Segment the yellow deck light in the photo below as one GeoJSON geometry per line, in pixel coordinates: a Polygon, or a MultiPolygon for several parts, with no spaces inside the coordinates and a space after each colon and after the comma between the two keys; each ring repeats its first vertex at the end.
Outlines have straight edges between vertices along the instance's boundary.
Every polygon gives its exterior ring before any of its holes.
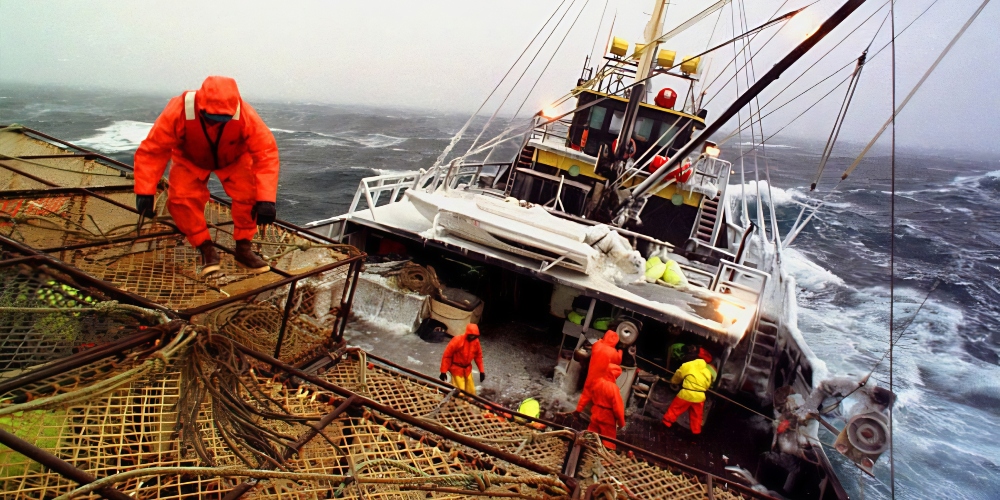
{"type": "Polygon", "coordinates": [[[697,74],[699,69],[700,61],[700,57],[694,57],[686,56],[683,60],[681,67],[681,72],[688,75],[697,74]]]}
{"type": "Polygon", "coordinates": [[[676,51],[662,49],[658,51],[657,60],[657,64],[661,67],[665,68],[669,68],[673,66],[676,58],[676,51]]]}
{"type": "Polygon", "coordinates": [[[629,42],[621,38],[617,37],[613,37],[610,46],[609,52],[614,55],[621,57],[625,56],[628,52],[629,42]]]}
{"type": "Polygon", "coordinates": [[[638,60],[642,57],[646,44],[643,44],[637,43],[635,47],[635,51],[633,55],[632,59],[637,60],[638,60]]]}

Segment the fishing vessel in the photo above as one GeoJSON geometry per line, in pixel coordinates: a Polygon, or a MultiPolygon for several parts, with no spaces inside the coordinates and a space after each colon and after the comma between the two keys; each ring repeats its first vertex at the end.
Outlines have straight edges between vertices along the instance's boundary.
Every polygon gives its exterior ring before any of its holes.
{"type": "MultiPolygon", "coordinates": [[[[632,44],[612,35],[602,59],[587,58],[580,76],[566,96],[536,113],[524,127],[509,126],[491,139],[474,138],[466,153],[447,156],[477,115],[461,129],[432,168],[363,178],[347,213],[307,224],[308,228],[375,254],[395,253],[422,264],[441,264],[441,258],[487,269],[492,281],[534,290],[532,304],[505,305],[503,317],[532,316],[543,303],[548,314],[561,320],[562,341],[552,383],[572,395],[579,389],[587,348],[609,327],[618,331],[622,347],[635,349],[618,383],[633,415],[620,438],[634,443],[658,441],[658,420],[671,396],[662,377],[678,365],[668,352],[675,344],[698,345],[714,358],[719,377],[709,398],[706,435],[693,445],[671,441],[664,455],[724,471],[720,456],[756,457],[743,462],[754,482],[773,494],[799,498],[846,498],[818,434],[821,425],[838,437],[830,446],[870,474],[889,441],[889,415],[895,396],[864,381],[835,377],[813,354],[797,327],[795,281],[781,259],[782,246],[791,243],[809,218],[801,215],[784,241],[779,233],[774,210],[758,181],[753,197],[747,194],[747,178],[759,179],[763,173],[726,160],[714,134],[735,116],[741,127],[756,122],[738,114],[821,39],[832,34],[864,2],[846,2],[764,74],[757,78],[716,118],[702,106],[705,96],[700,77],[703,58],[798,14],[799,10],[775,16],[759,27],[746,26],[717,47],[681,58],[668,48],[671,38],[695,27],[729,3],[720,0],[668,31],[664,29],[666,4],[656,0],[641,43],[632,44]],[[838,430],[821,415],[838,407],[848,394],[865,400],[843,418],[847,425],[838,430]],[[489,161],[498,144],[510,141],[521,144],[510,161],[489,161]],[[653,88],[653,76],[670,87],[653,88]]],[[[487,287],[480,288],[486,302],[502,299],[487,287]]],[[[730,62],[748,66],[752,57],[746,53],[730,62]]],[[[755,132],[752,150],[765,147],[755,132]]]]}

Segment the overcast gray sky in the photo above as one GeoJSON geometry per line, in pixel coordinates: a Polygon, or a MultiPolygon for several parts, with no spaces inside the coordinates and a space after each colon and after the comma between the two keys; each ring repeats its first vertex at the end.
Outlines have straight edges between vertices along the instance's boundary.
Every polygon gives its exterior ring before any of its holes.
{"type": "MultiPolygon", "coordinates": [[[[247,99],[414,107],[472,113],[562,0],[447,1],[442,0],[355,2],[333,1],[150,1],[100,0],[82,1],[0,0],[0,80],[172,94],[198,87],[205,75],[220,74],[235,77],[247,99]]],[[[915,144],[939,139],[958,146],[991,149],[1000,130],[997,62],[1000,50],[994,31],[1000,23],[1000,5],[990,5],[900,118],[900,138],[915,144]]],[[[532,113],[571,88],[596,38],[597,54],[602,53],[614,17],[614,33],[633,42],[639,40],[653,0],[608,0],[604,17],[605,0],[576,0],[505,109],[516,108],[578,13],[583,12],[533,93],[526,98],[525,109],[532,113]]],[[[939,0],[929,13],[898,39],[898,94],[902,98],[981,0],[939,0]]],[[[867,68],[843,137],[864,142],[890,114],[888,50],[867,68]]],[[[755,60],[758,76],[844,1],[821,0],[786,26],[755,60]]],[[[769,108],[774,107],[857,56],[870,41],[884,16],[879,13],[769,108]]],[[[728,7],[665,46],[682,55],[704,51],[710,40],[717,44],[732,35],[732,9],[728,7]]],[[[844,93],[838,90],[785,133],[824,139],[844,93]]],[[[716,114],[736,96],[736,87],[720,85],[732,75],[732,48],[726,48],[704,63],[708,81],[722,72],[722,77],[710,90],[719,94],[708,108],[716,114]]],[[[765,134],[778,129],[850,72],[848,68],[806,96],[765,120],[765,134]]],[[[747,24],[755,27],[773,14],[810,4],[810,0],[748,0],[746,10],[747,24]]],[[[672,0],[668,13],[668,29],[714,2],[709,0],[672,0]]],[[[897,31],[935,0],[897,0],[897,31]]],[[[763,97],[762,104],[834,43],[820,45],[763,97]]],[[[886,0],[871,0],[833,35],[837,40],[884,4],[886,0]]],[[[653,87],[672,86],[683,93],[683,85],[660,76],[653,87]]],[[[886,24],[874,44],[879,47],[889,39],[886,24]]],[[[773,28],[753,41],[756,47],[772,34],[773,28]]]]}

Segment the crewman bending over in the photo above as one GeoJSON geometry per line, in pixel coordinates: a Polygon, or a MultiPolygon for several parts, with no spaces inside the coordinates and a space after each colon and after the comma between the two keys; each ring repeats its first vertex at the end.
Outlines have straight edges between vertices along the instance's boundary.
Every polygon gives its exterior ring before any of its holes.
{"type": "Polygon", "coordinates": [[[251,106],[241,99],[236,83],[232,78],[211,75],[203,83],[200,90],[187,92],[171,99],[136,152],[134,163],[136,207],[140,215],[152,217],[154,213],[154,196],[167,165],[171,161],[167,206],[174,223],[192,245],[200,250],[202,259],[200,277],[220,270],[220,258],[211,240],[204,213],[210,194],[206,184],[213,171],[232,200],[233,235],[235,242],[234,257],[237,263],[255,273],[269,271],[269,265],[251,250],[251,241],[259,226],[273,223],[276,216],[276,196],[279,174],[279,159],[277,145],[271,132],[251,106]]]}
{"type": "MultiPolygon", "coordinates": [[[[606,369],[601,379],[595,382],[589,392],[585,392],[581,397],[575,413],[579,414],[583,409],[585,405],[592,402],[591,416],[588,430],[599,434],[605,437],[616,438],[617,428],[625,426],[624,405],[616,380],[623,373],[619,364],[611,364],[606,369]]],[[[608,449],[615,449],[614,442],[601,440],[608,449]]]]}
{"type": "Polygon", "coordinates": [[[440,380],[447,382],[447,373],[451,372],[452,383],[457,389],[476,395],[476,390],[472,374],[472,364],[474,360],[480,371],[479,382],[483,382],[485,378],[485,373],[483,365],[483,357],[479,337],[480,333],[477,324],[468,324],[464,335],[460,335],[453,337],[446,347],[442,357],[440,372],[440,380]]]}
{"type": "Polygon", "coordinates": [[[614,330],[609,330],[605,333],[604,337],[593,345],[588,370],[587,376],[581,396],[581,402],[585,398],[591,399],[588,395],[596,383],[604,378],[610,365],[615,364],[620,365],[622,360],[622,351],[615,348],[620,338],[614,330]]]}
{"type": "Polygon", "coordinates": [[[668,428],[685,412],[689,410],[690,427],[693,434],[700,434],[703,417],[703,410],[707,392],[716,378],[716,373],[698,354],[697,346],[689,346],[696,348],[687,350],[684,364],[676,371],[671,380],[671,384],[681,384],[681,389],[670,405],[662,421],[668,428]]]}

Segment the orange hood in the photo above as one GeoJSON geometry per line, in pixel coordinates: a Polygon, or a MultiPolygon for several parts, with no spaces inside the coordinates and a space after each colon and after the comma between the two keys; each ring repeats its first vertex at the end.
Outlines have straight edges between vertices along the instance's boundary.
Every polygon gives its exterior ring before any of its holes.
{"type": "Polygon", "coordinates": [[[216,114],[235,115],[241,98],[239,92],[237,85],[234,79],[228,77],[218,76],[209,76],[204,81],[197,95],[198,99],[198,108],[210,114],[216,114]]]}
{"type": "Polygon", "coordinates": [[[618,377],[622,374],[622,369],[620,365],[612,364],[608,366],[607,372],[606,372],[610,380],[616,381],[618,377]]]}
{"type": "Polygon", "coordinates": [[[616,332],[612,330],[608,330],[605,334],[601,341],[610,346],[615,347],[619,341],[619,336],[616,332]]]}

